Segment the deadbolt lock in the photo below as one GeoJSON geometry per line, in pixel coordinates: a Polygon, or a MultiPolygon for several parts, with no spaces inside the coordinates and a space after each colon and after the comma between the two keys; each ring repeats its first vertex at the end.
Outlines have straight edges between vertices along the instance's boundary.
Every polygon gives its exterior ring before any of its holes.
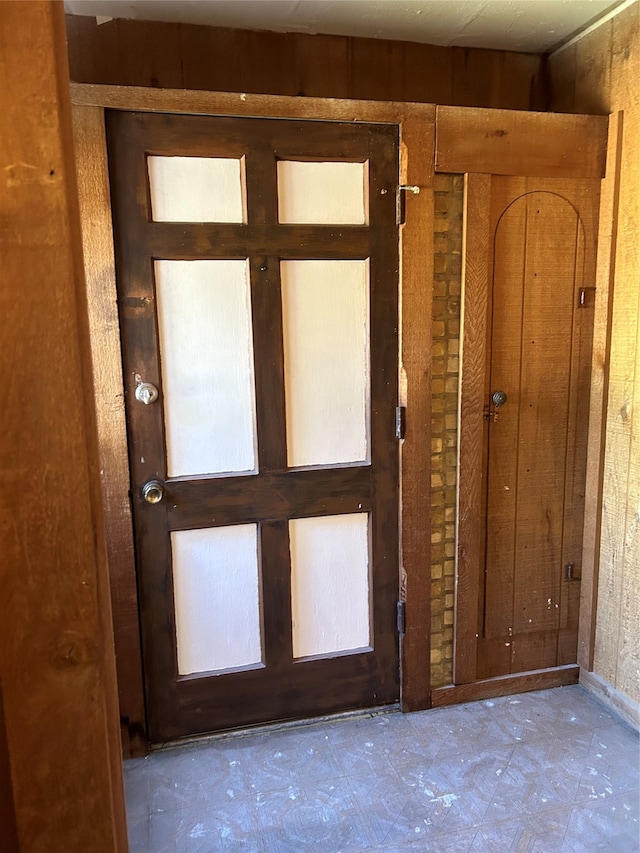
{"type": "Polygon", "coordinates": [[[144,484],[142,488],[142,495],[145,501],[151,504],[159,503],[164,498],[164,486],[159,480],[151,480],[144,484]]]}
{"type": "Polygon", "coordinates": [[[150,383],[145,382],[141,382],[136,386],[135,393],[135,398],[140,402],[146,405],[148,405],[156,401],[158,398],[159,393],[157,387],[150,383]]]}

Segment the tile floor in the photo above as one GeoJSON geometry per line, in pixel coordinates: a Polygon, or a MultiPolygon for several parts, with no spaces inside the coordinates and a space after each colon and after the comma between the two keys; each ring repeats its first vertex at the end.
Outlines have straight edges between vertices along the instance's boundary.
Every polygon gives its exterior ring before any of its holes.
{"type": "Polygon", "coordinates": [[[211,853],[230,850],[251,853],[367,851],[447,853],[529,851],[539,853],[591,851],[639,852],[639,746],[637,734],[578,685],[410,714],[387,713],[221,738],[156,752],[145,758],[125,762],[125,774],[131,853],[211,853]]]}

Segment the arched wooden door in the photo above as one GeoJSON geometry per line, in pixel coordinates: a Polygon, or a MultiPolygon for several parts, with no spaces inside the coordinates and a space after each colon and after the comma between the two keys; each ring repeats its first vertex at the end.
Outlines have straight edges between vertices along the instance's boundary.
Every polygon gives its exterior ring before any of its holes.
{"type": "Polygon", "coordinates": [[[456,627],[455,684],[550,670],[576,663],[579,608],[593,312],[595,252],[593,182],[470,176],[467,188],[472,202],[482,198],[489,221],[484,225],[486,266],[481,276],[467,258],[465,307],[476,304],[466,323],[480,322],[483,329],[476,349],[463,351],[460,491],[462,504],[475,506],[475,519],[461,514],[460,525],[456,627]],[[477,471],[469,470],[471,432],[475,436],[477,471]],[[483,404],[469,413],[470,395],[483,404]],[[468,488],[477,490],[470,505],[468,488]]]}

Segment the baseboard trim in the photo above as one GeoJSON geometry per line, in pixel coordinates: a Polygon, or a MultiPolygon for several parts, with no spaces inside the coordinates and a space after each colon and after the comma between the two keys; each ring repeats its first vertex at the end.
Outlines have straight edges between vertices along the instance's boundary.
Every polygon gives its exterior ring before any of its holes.
{"type": "Polygon", "coordinates": [[[595,673],[581,668],[579,679],[581,685],[637,731],[640,731],[640,705],[625,694],[618,690],[595,673]]]}
{"type": "Polygon", "coordinates": [[[569,685],[578,683],[580,669],[577,664],[562,666],[528,672],[515,675],[508,675],[484,680],[468,684],[443,687],[434,689],[431,695],[431,707],[437,707],[499,697],[507,695],[569,685]]]}

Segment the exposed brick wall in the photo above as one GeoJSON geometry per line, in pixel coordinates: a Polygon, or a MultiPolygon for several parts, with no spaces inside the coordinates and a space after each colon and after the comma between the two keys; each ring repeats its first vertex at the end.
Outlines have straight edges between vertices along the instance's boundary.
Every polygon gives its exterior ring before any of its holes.
{"type": "Polygon", "coordinates": [[[435,176],[435,251],[433,319],[432,454],[432,484],[431,495],[432,517],[432,558],[431,567],[432,589],[431,666],[432,688],[452,683],[455,558],[457,423],[461,282],[463,191],[463,175],[440,175],[435,176]]]}

